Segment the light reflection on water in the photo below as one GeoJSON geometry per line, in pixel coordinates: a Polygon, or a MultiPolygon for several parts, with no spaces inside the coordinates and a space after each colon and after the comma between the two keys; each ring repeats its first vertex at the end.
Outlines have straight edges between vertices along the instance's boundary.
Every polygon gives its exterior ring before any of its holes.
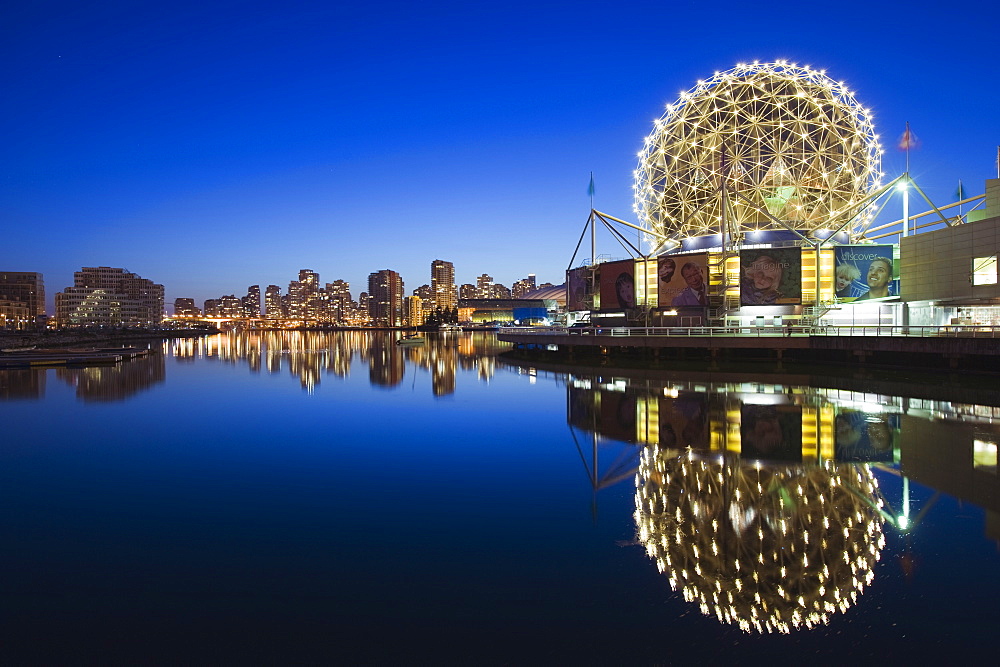
{"type": "Polygon", "coordinates": [[[431,335],[422,346],[397,346],[388,332],[256,332],[163,342],[158,353],[117,366],[0,372],[0,489],[5,608],[4,644],[28,655],[57,657],[60,637],[81,656],[100,657],[114,628],[120,658],[156,655],[365,660],[463,659],[474,662],[630,661],[659,662],[710,657],[812,657],[819,651],[847,656],[928,657],[945,647],[955,656],[977,654],[997,621],[1000,410],[988,394],[982,403],[943,401],[938,388],[891,396],[869,381],[803,384],[801,377],[583,369],[546,369],[497,357],[506,348],[489,333],[431,335]]]}

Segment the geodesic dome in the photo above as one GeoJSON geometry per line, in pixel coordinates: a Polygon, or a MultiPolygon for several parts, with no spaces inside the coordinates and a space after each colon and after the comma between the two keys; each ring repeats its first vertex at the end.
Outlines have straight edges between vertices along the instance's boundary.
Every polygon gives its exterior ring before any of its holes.
{"type": "MultiPolygon", "coordinates": [[[[777,220],[807,234],[849,219],[851,210],[879,186],[881,150],[869,110],[861,106],[843,82],[834,81],[821,70],[780,61],[773,63],[743,64],[715,75],[682,94],[654,124],[654,131],[645,139],[635,176],[635,209],[641,225],[675,240],[720,233],[725,200],[727,227],[735,236],[750,231],[786,229],[777,220]],[[720,196],[724,180],[726,196],[720,196]]],[[[654,248],[660,242],[650,236],[654,248]]]]}

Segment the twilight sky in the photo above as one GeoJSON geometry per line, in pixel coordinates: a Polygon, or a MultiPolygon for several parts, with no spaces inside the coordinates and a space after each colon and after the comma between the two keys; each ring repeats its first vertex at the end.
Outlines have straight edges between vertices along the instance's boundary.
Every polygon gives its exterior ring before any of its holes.
{"type": "MultiPolygon", "coordinates": [[[[1,108],[0,270],[43,271],[50,303],[81,266],[116,265],[166,285],[166,300],[242,295],[250,284],[278,284],[284,292],[301,267],[318,271],[323,282],[346,279],[356,299],[372,271],[388,267],[401,272],[407,292],[429,281],[429,264],[437,258],[455,262],[457,283],[472,282],[484,271],[506,286],[530,273],[559,284],[589,212],[588,175],[595,172],[596,209],[632,221],[631,181],[637,153],[663,107],[699,80],[744,61],[785,59],[826,69],[829,76],[847,82],[861,103],[872,108],[886,151],[882,167],[890,179],[902,170],[904,156],[893,147],[908,120],[923,146],[911,155],[911,174],[937,204],[951,204],[960,178],[970,196],[983,193],[985,179],[995,177],[1000,130],[1000,89],[995,84],[997,7],[992,3],[907,3],[585,2],[430,3],[244,2],[36,2],[7,3],[0,13],[1,108]]],[[[626,253],[607,235],[597,250],[618,258],[626,253]]]]}

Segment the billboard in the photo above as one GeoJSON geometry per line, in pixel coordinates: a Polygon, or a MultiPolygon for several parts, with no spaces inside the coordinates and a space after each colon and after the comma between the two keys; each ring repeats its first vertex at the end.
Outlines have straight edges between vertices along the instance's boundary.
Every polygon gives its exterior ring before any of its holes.
{"type": "Polygon", "coordinates": [[[710,443],[710,431],[708,421],[708,394],[695,392],[680,392],[676,398],[661,398],[659,408],[659,442],[661,446],[674,449],[691,448],[708,451],[710,443]]]}
{"type": "Polygon", "coordinates": [[[602,310],[621,309],[630,309],[636,307],[636,296],[634,272],[634,260],[617,261],[600,264],[600,290],[601,306],[602,310]]]}
{"type": "Polygon", "coordinates": [[[843,462],[892,462],[894,458],[893,448],[894,434],[899,431],[895,415],[871,414],[849,409],[838,410],[835,420],[835,460],[843,462]]]}
{"type": "Polygon", "coordinates": [[[790,248],[762,248],[740,251],[740,298],[742,306],[801,304],[801,249],[796,247],[790,248]]]}
{"type": "Polygon", "coordinates": [[[802,461],[802,416],[801,407],[793,405],[764,405],[743,403],[741,407],[741,456],[745,458],[797,462],[802,461]]]}
{"type": "Polygon", "coordinates": [[[898,268],[893,259],[893,245],[854,245],[835,247],[835,291],[838,301],[848,302],[895,296],[899,295],[899,283],[898,268]]]}
{"type": "Polygon", "coordinates": [[[697,254],[695,255],[668,256],[658,257],[658,307],[704,307],[708,305],[708,254],[697,254]]]}
{"type": "Polygon", "coordinates": [[[566,281],[567,289],[567,294],[566,311],[579,311],[590,310],[587,302],[589,277],[590,268],[586,267],[581,267],[567,271],[567,277],[566,281]]]}
{"type": "Polygon", "coordinates": [[[637,404],[636,396],[633,392],[601,391],[589,388],[585,389],[571,386],[569,392],[568,413],[567,417],[568,423],[587,432],[596,433],[608,439],[631,443],[636,442],[637,404]]]}

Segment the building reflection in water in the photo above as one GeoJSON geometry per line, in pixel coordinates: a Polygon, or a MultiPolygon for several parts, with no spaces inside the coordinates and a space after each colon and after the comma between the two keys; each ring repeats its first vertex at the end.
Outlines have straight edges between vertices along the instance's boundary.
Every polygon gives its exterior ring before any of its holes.
{"type": "Polygon", "coordinates": [[[40,399],[44,395],[46,376],[44,371],[36,369],[5,369],[0,372],[0,400],[23,400],[27,399],[34,400],[40,399]]]}
{"type": "Polygon", "coordinates": [[[164,381],[166,376],[164,358],[161,354],[154,353],[110,365],[102,365],[79,368],[68,367],[55,369],[56,377],[75,388],[77,398],[85,401],[102,402],[123,400],[147,390],[164,381]]]}
{"type": "Polygon", "coordinates": [[[455,393],[457,370],[476,371],[480,381],[490,381],[496,370],[496,356],[510,348],[508,344],[498,342],[493,332],[429,333],[425,344],[413,347],[396,345],[400,332],[368,331],[313,332],[308,331],[238,331],[199,338],[163,340],[161,353],[112,365],[81,368],[39,369],[12,369],[0,371],[0,400],[40,399],[44,396],[46,373],[52,372],[76,389],[81,400],[112,401],[126,398],[165,380],[165,356],[173,357],[179,364],[206,361],[237,365],[245,363],[252,373],[280,374],[285,367],[307,393],[312,393],[327,374],[347,378],[354,363],[366,365],[371,385],[388,388],[398,387],[403,381],[407,366],[430,374],[433,396],[444,396],[455,393]]]}
{"type": "MultiPolygon", "coordinates": [[[[997,444],[1000,440],[1000,407],[922,399],[917,386],[911,398],[808,386],[794,382],[716,382],[706,374],[657,378],[650,373],[555,373],[567,386],[567,419],[594,490],[634,478],[636,538],[676,590],[705,613],[749,632],[784,632],[820,625],[854,605],[874,577],[874,568],[885,546],[885,528],[907,535],[936,501],[937,494],[917,512],[911,511],[910,480],[985,508],[987,535],[1000,542],[1000,485],[997,474],[997,444]],[[902,495],[890,502],[879,488],[876,473],[902,478],[902,495]]],[[[533,379],[541,371],[526,367],[520,370],[533,379]]]]}
{"type": "Polygon", "coordinates": [[[401,334],[397,332],[366,331],[315,332],[311,331],[237,331],[199,339],[172,340],[164,343],[164,351],[180,359],[202,358],[230,363],[247,362],[253,372],[258,372],[263,368],[269,373],[280,373],[284,364],[306,391],[312,393],[328,373],[342,378],[349,375],[353,362],[368,366],[369,380],[373,386],[392,388],[403,383],[407,365],[427,371],[431,374],[432,391],[435,396],[445,396],[455,392],[457,369],[476,370],[481,380],[488,381],[495,372],[495,356],[509,348],[508,344],[498,343],[494,334],[487,332],[425,334],[426,342],[418,346],[395,345],[401,334]]]}

